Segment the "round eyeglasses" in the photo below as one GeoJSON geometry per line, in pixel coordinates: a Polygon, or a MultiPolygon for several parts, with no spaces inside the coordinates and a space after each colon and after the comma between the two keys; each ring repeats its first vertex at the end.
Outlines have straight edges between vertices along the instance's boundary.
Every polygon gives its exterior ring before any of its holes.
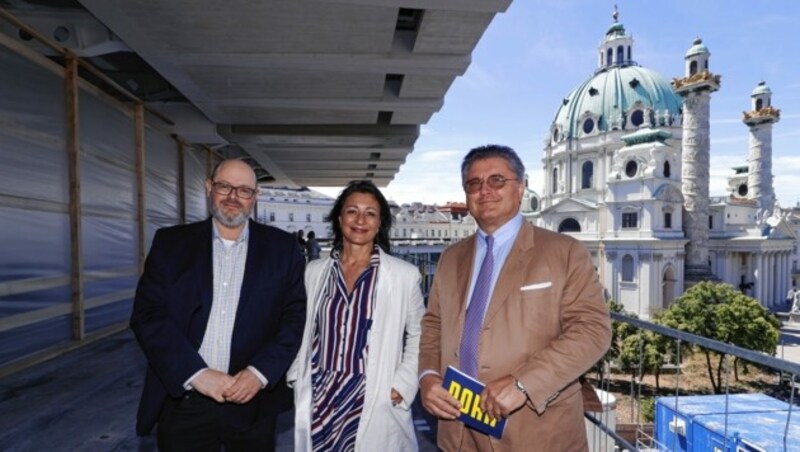
{"type": "Polygon", "coordinates": [[[492,189],[497,190],[502,189],[508,181],[519,181],[515,178],[506,178],[501,175],[497,174],[490,176],[485,180],[479,179],[472,179],[464,183],[464,188],[466,192],[471,194],[478,193],[482,188],[484,182],[492,189]]]}

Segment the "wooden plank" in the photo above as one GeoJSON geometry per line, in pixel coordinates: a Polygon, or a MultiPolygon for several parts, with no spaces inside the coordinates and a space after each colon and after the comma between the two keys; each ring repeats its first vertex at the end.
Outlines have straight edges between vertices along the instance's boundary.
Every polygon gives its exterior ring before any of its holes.
{"type": "Polygon", "coordinates": [[[72,327],[73,339],[82,340],[85,335],[85,322],[82,253],[81,206],[80,167],[79,112],[78,62],[76,55],[67,51],[65,70],[65,88],[67,115],[67,137],[66,144],[68,155],[70,241],[71,263],[70,277],[71,283],[72,327]]]}
{"type": "Polygon", "coordinates": [[[185,174],[185,143],[176,136],[172,135],[177,144],[178,160],[178,179],[177,183],[178,195],[179,221],[181,225],[186,223],[186,197],[185,174]]]}
{"type": "Polygon", "coordinates": [[[145,202],[145,137],[144,108],[143,104],[139,103],[134,106],[134,128],[135,144],[134,148],[136,165],[135,174],[136,183],[137,239],[137,260],[139,268],[139,273],[143,272],[146,249],[145,250],[147,221],[146,217],[145,202]]]}
{"type": "MultiPolygon", "coordinates": [[[[71,304],[65,303],[60,303],[54,305],[39,309],[24,312],[0,318],[0,332],[8,331],[48,320],[69,314],[71,311],[71,304]]],[[[99,307],[133,298],[135,294],[135,289],[129,288],[100,295],[85,300],[85,309],[90,309],[99,307]]]]}
{"type": "MultiPolygon", "coordinates": [[[[70,275],[60,275],[58,276],[34,277],[0,282],[0,297],[4,297],[18,294],[50,289],[66,285],[71,284],[71,279],[70,275]]],[[[127,267],[90,271],[83,271],[83,283],[134,275],[138,275],[138,266],[136,267],[127,267]]]]}

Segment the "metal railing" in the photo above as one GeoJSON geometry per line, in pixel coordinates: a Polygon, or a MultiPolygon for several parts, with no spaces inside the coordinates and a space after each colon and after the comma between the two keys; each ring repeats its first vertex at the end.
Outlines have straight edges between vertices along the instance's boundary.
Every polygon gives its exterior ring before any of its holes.
{"type": "MultiPolygon", "coordinates": [[[[774,427],[782,427],[783,435],[783,450],[789,450],[788,445],[800,442],[796,432],[790,434],[790,427],[797,424],[798,409],[795,394],[800,388],[800,363],[780,359],[770,355],[667,327],[643,320],[612,312],[611,317],[614,322],[622,322],[641,330],[649,331],[674,340],[677,353],[677,365],[670,369],[674,371],[675,387],[661,397],[674,397],[674,407],[678,409],[682,395],[688,395],[689,391],[682,387],[682,365],[681,351],[688,344],[721,353],[725,371],[725,380],[720,382],[720,388],[724,398],[725,411],[721,413],[725,420],[722,444],[723,450],[741,450],[727,448],[733,440],[729,438],[731,433],[728,429],[728,400],[732,396],[730,380],[731,367],[730,360],[736,358],[769,369],[764,375],[776,382],[764,382],[765,387],[769,386],[775,388],[771,395],[786,403],[786,411],[780,411],[781,417],[785,412],[785,423],[774,427]],[[793,415],[796,421],[792,425],[793,415]]],[[[604,412],[598,417],[587,412],[586,420],[605,435],[590,436],[590,450],[656,450],[660,451],[683,450],[708,450],[703,448],[670,445],[657,442],[652,426],[642,421],[641,417],[643,378],[642,363],[644,359],[643,353],[640,349],[638,369],[630,377],[630,393],[617,395],[630,396],[631,404],[631,413],[635,420],[635,434],[633,438],[623,436],[617,431],[618,423],[613,421],[614,428],[608,426],[608,413],[604,412]]],[[[611,363],[604,362],[599,369],[604,369],[598,383],[601,390],[611,393],[611,363]]],[[[762,450],[760,449],[740,449],[744,450],[762,450]]]]}

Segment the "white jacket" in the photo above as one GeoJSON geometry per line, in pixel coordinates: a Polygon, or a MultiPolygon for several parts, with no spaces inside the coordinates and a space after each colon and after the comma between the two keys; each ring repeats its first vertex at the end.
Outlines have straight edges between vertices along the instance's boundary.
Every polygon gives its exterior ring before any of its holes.
{"type": "MultiPolygon", "coordinates": [[[[366,367],[366,385],[364,407],[357,432],[356,451],[417,451],[418,447],[410,407],[418,391],[418,356],[421,327],[420,322],[425,310],[420,287],[420,272],[414,265],[384,253],[381,249],[373,322],[368,339],[368,353],[366,367]],[[403,402],[394,407],[391,402],[391,388],[395,389],[403,396],[403,402]]],[[[287,383],[294,389],[295,411],[295,452],[311,451],[310,427],[312,410],[311,367],[311,345],[317,310],[333,260],[329,257],[308,262],[305,274],[305,283],[308,297],[306,322],[302,343],[297,357],[287,374],[287,383]]]]}

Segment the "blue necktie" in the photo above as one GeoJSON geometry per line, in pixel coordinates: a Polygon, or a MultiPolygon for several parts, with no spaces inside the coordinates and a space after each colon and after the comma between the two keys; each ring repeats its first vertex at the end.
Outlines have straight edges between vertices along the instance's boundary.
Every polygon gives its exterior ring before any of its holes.
{"type": "Polygon", "coordinates": [[[492,251],[493,236],[486,236],[486,253],[482,262],[466,314],[460,347],[460,370],[476,378],[478,374],[478,344],[484,316],[490,297],[490,290],[493,267],[493,255],[492,251]]]}

